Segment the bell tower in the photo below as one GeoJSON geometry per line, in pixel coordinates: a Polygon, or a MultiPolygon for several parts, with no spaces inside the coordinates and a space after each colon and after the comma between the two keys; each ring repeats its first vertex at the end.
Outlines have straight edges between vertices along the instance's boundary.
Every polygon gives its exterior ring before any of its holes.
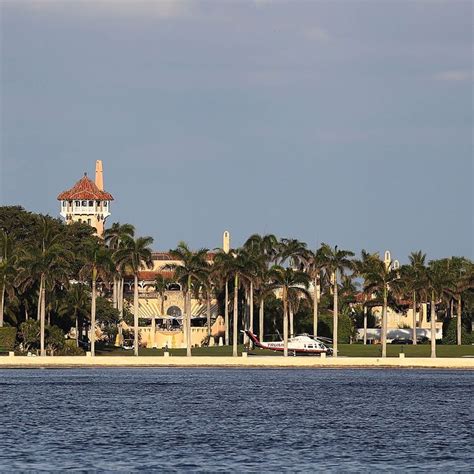
{"type": "Polygon", "coordinates": [[[57,198],[60,202],[60,214],[65,220],[67,224],[75,222],[85,223],[95,228],[98,236],[102,237],[104,233],[104,228],[105,220],[111,215],[110,210],[110,204],[114,199],[112,195],[104,190],[103,181],[103,169],[101,160],[96,160],[95,183],[87,177],[87,173],[70,189],[59,194],[57,198]]]}

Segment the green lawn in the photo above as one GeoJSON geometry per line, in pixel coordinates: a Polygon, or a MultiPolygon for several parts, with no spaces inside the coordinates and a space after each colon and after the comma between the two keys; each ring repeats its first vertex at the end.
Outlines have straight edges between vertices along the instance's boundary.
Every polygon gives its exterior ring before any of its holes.
{"type": "MultiPolygon", "coordinates": [[[[343,344],[339,344],[339,355],[350,357],[374,357],[381,356],[381,345],[343,344]]],[[[397,345],[387,344],[388,357],[398,357],[400,352],[404,352],[407,357],[430,357],[430,345],[397,345]]],[[[474,356],[474,346],[470,345],[456,346],[458,345],[437,345],[437,357],[451,357],[474,356]]],[[[225,346],[223,347],[204,347],[191,349],[194,356],[232,356],[232,346],[225,346]]],[[[96,349],[96,355],[128,356],[133,355],[133,350],[126,350],[110,346],[102,346],[98,345],[96,349]]],[[[163,349],[140,349],[139,355],[144,356],[163,356],[163,349]]],[[[253,349],[249,355],[282,356],[282,353],[259,349],[253,349]]],[[[186,349],[170,349],[170,355],[175,356],[186,356],[186,349]]],[[[242,353],[243,345],[239,345],[238,350],[239,356],[242,353]]]]}

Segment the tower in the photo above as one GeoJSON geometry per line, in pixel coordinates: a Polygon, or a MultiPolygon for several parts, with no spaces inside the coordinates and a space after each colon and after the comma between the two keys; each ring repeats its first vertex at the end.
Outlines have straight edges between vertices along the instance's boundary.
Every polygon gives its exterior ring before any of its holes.
{"type": "Polygon", "coordinates": [[[225,253],[229,253],[230,247],[230,235],[229,231],[224,231],[223,236],[223,250],[225,253]]]}
{"type": "Polygon", "coordinates": [[[103,174],[102,161],[97,159],[96,166],[95,183],[87,177],[87,173],[70,189],[59,194],[57,198],[60,202],[60,214],[68,225],[73,222],[82,222],[90,225],[95,228],[98,236],[102,237],[104,232],[104,225],[105,221],[110,214],[110,204],[114,199],[110,193],[104,191],[103,182],[103,174]]]}

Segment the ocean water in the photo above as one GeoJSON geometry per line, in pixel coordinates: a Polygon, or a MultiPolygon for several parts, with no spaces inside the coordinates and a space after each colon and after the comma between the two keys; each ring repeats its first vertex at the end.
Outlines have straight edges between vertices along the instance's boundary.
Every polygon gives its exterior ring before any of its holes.
{"type": "Polygon", "coordinates": [[[465,371],[410,370],[252,369],[93,369],[0,370],[0,470],[77,470],[246,471],[353,471],[369,470],[466,472],[473,470],[473,373],[465,371]]]}

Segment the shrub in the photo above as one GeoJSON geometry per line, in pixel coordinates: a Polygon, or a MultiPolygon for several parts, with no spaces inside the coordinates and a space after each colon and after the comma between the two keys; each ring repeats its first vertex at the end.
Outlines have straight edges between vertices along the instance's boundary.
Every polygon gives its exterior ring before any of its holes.
{"type": "Polygon", "coordinates": [[[14,349],[16,339],[17,331],[16,327],[0,327],[0,351],[13,351],[14,349]]]}
{"type": "MultiPolygon", "coordinates": [[[[443,328],[443,338],[442,340],[443,344],[457,344],[457,330],[456,326],[457,318],[453,318],[446,322],[443,328]]],[[[461,334],[462,344],[473,344],[474,340],[473,334],[467,331],[464,325],[462,325],[461,330],[461,334]]]]}
{"type": "MultiPolygon", "coordinates": [[[[349,316],[345,314],[339,314],[338,319],[338,343],[350,343],[351,337],[355,336],[354,335],[354,329],[353,322],[349,316]]],[[[318,336],[324,337],[333,338],[333,314],[323,314],[319,316],[318,323],[318,336]]]]}
{"type": "Polygon", "coordinates": [[[81,356],[85,355],[85,353],[83,349],[74,345],[70,344],[65,344],[64,347],[57,352],[57,355],[72,356],[81,356]]]}
{"type": "Polygon", "coordinates": [[[31,319],[20,324],[20,331],[19,338],[21,345],[21,349],[25,352],[31,351],[33,349],[39,349],[40,345],[40,325],[39,321],[33,320],[31,319]]]}
{"type": "Polygon", "coordinates": [[[46,326],[45,331],[45,341],[46,347],[54,353],[62,350],[65,346],[65,335],[63,331],[59,327],[55,326],[46,326]]]}

